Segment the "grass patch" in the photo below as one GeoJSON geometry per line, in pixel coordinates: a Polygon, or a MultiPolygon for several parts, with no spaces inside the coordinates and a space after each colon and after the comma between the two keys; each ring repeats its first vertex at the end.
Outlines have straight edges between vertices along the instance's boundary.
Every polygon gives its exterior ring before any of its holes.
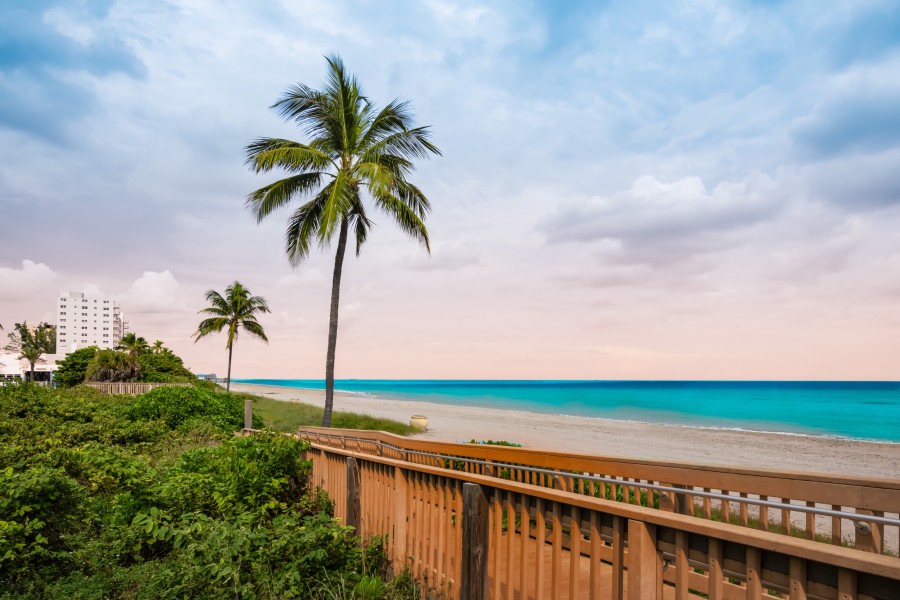
{"type": "MultiPolygon", "coordinates": [[[[234,394],[246,398],[252,398],[255,415],[261,417],[265,427],[279,431],[294,432],[301,426],[321,426],[324,410],[316,406],[304,403],[283,401],[250,394],[234,394]]],[[[332,418],[332,426],[338,428],[384,431],[400,435],[409,435],[418,431],[407,424],[388,419],[377,418],[357,413],[334,411],[332,418]]]]}

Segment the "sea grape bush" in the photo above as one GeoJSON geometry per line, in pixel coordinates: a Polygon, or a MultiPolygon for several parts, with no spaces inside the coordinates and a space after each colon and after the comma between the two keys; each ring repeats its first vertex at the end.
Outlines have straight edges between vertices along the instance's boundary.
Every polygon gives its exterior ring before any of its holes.
{"type": "Polygon", "coordinates": [[[207,388],[162,388],[135,398],[109,396],[84,387],[60,390],[21,385],[0,388],[0,598],[274,598],[413,597],[417,587],[406,579],[383,583],[386,555],[379,539],[364,545],[332,517],[332,505],[326,494],[309,486],[310,463],[303,458],[306,442],[274,434],[234,437],[241,420],[240,400],[207,388]],[[337,592],[336,582],[350,593],[337,592]]]}
{"type": "Polygon", "coordinates": [[[130,404],[130,417],[135,420],[149,420],[160,419],[171,429],[183,426],[191,421],[207,421],[224,430],[234,431],[240,429],[243,423],[243,400],[232,395],[199,389],[195,387],[160,387],[139,396],[130,404]]]}

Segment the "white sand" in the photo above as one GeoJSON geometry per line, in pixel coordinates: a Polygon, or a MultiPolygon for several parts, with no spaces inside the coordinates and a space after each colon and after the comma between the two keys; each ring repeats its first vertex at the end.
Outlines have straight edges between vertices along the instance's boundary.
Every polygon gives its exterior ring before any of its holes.
{"type": "MultiPolygon", "coordinates": [[[[517,442],[532,448],[652,460],[668,460],[717,465],[900,479],[900,444],[866,442],[821,437],[686,427],[592,418],[554,415],[393,399],[363,394],[336,392],[334,410],[355,412],[407,422],[413,414],[425,414],[429,420],[429,430],[417,437],[438,441],[459,441],[497,439],[517,442]]],[[[234,383],[231,389],[288,401],[299,401],[324,406],[324,391],[234,383]]]]}

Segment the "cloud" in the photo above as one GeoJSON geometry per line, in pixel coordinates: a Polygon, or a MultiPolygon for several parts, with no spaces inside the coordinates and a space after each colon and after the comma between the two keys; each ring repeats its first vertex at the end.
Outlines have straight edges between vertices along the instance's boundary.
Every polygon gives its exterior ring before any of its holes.
{"type": "Polygon", "coordinates": [[[629,189],[604,198],[561,204],[556,211],[538,222],[537,228],[550,244],[617,240],[625,250],[641,252],[668,243],[678,243],[687,250],[703,248],[706,236],[717,236],[730,230],[745,228],[774,217],[780,209],[779,202],[780,193],[772,179],[762,175],[753,175],[740,182],[722,182],[709,192],[700,177],[692,176],[667,183],[648,175],[636,179],[629,189]]]}
{"type": "Polygon", "coordinates": [[[900,82],[895,75],[900,71],[900,56],[877,64],[864,66],[839,75],[830,82],[827,94],[808,116],[798,120],[793,128],[793,136],[797,144],[814,158],[828,158],[861,152],[877,152],[896,147],[900,144],[900,82]]]}
{"type": "Polygon", "coordinates": [[[91,89],[90,80],[117,74],[138,77],[144,74],[143,66],[128,46],[107,23],[112,1],[89,1],[61,6],[53,1],[5,2],[3,9],[4,18],[0,24],[0,126],[32,134],[58,143],[64,139],[74,119],[88,114],[99,101],[91,89]]]}
{"type": "Polygon", "coordinates": [[[180,312],[185,309],[184,302],[179,298],[180,288],[179,283],[169,269],[161,272],[145,271],[143,275],[132,283],[128,292],[118,297],[124,312],[129,313],[149,314],[172,313],[180,312]]]}
{"type": "Polygon", "coordinates": [[[0,267],[0,300],[15,302],[31,299],[37,297],[56,294],[52,289],[58,278],[57,274],[44,263],[36,263],[27,259],[22,261],[22,269],[0,267]]]}
{"type": "Polygon", "coordinates": [[[817,196],[840,206],[849,213],[864,212],[884,207],[900,204],[900,179],[897,175],[900,170],[900,147],[879,153],[835,156],[829,159],[804,166],[803,173],[809,186],[817,196]]]}

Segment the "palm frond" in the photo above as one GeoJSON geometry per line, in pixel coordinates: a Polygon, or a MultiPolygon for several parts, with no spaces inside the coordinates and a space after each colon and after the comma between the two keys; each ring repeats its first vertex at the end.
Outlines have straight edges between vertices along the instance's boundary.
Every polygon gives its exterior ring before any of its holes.
{"type": "Polygon", "coordinates": [[[259,222],[276,210],[288,204],[293,198],[307,194],[312,191],[320,184],[323,174],[319,172],[307,172],[282,179],[255,191],[248,195],[245,204],[253,213],[259,222]]]}
{"type": "Polygon", "coordinates": [[[399,180],[397,183],[396,194],[399,199],[413,210],[419,217],[424,219],[426,215],[430,212],[431,206],[430,201],[418,187],[411,183],[405,180],[399,180]]]}
{"type": "Polygon", "coordinates": [[[384,211],[391,216],[400,229],[425,246],[426,250],[430,253],[430,242],[427,230],[422,220],[412,208],[395,196],[390,194],[386,194],[379,196],[375,196],[375,202],[384,211]]]}
{"type": "Polygon", "coordinates": [[[193,335],[195,343],[201,338],[206,336],[212,333],[216,333],[220,332],[228,325],[229,321],[227,317],[216,317],[205,319],[199,324],[198,329],[193,335]]]}
{"type": "MultiPolygon", "coordinates": [[[[308,255],[313,241],[318,239],[317,235],[319,230],[329,189],[327,186],[311,200],[298,208],[289,219],[285,235],[285,241],[286,253],[292,265],[296,265],[308,255]]],[[[320,245],[326,242],[319,240],[320,245]]]]}
{"type": "Polygon", "coordinates": [[[258,338],[268,343],[268,339],[261,325],[257,322],[248,320],[243,322],[243,329],[253,336],[258,338]]]}
{"type": "Polygon", "coordinates": [[[290,172],[309,171],[317,171],[335,165],[330,155],[316,148],[290,140],[275,138],[258,138],[246,147],[245,165],[256,173],[267,172],[275,168],[281,168],[290,172]]]}
{"type": "Polygon", "coordinates": [[[353,168],[353,172],[354,178],[367,182],[369,190],[375,195],[387,193],[396,186],[397,173],[391,167],[375,162],[357,162],[353,168]]]}
{"type": "Polygon", "coordinates": [[[430,140],[430,127],[419,127],[412,129],[397,131],[373,143],[365,149],[359,159],[367,161],[375,161],[381,154],[393,154],[407,159],[420,158],[428,158],[430,154],[441,155],[440,151],[430,140]]]}
{"type": "Polygon", "coordinates": [[[349,173],[344,170],[339,170],[333,182],[322,191],[328,190],[327,196],[325,200],[321,219],[319,223],[319,229],[317,233],[320,243],[327,243],[342,220],[350,211],[358,199],[358,191],[349,173]]]}

